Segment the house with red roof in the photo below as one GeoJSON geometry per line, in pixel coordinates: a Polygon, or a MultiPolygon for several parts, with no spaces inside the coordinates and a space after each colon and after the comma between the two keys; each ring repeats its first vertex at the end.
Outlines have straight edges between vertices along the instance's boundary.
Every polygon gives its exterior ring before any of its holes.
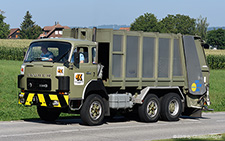
{"type": "Polygon", "coordinates": [[[123,30],[130,31],[130,27],[122,27],[118,30],[123,30]]]}
{"type": "Polygon", "coordinates": [[[41,33],[40,36],[37,38],[41,39],[39,38],[58,38],[62,37],[63,31],[63,29],[71,29],[67,26],[63,26],[58,23],[53,26],[46,26],[42,29],[43,31],[42,35],[41,33]]]}
{"type": "Polygon", "coordinates": [[[10,29],[10,34],[8,35],[8,39],[19,39],[20,37],[19,38],[20,33],[20,29],[18,28],[12,28],[14,29],[10,29]]]}

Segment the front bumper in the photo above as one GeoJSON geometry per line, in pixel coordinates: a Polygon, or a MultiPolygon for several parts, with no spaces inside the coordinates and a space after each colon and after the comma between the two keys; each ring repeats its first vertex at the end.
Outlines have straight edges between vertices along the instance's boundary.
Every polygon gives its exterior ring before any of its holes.
{"type": "Polygon", "coordinates": [[[18,103],[27,106],[37,105],[39,106],[50,107],[54,108],[52,107],[64,108],[68,107],[69,96],[64,94],[65,95],[60,94],[56,94],[40,93],[32,93],[26,92],[22,92],[20,93],[19,94],[18,103]]]}

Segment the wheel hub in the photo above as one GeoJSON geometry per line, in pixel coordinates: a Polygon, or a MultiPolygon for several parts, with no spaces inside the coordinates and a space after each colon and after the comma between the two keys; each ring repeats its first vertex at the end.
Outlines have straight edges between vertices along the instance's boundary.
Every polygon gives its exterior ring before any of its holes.
{"type": "Polygon", "coordinates": [[[148,105],[147,106],[147,112],[150,117],[154,117],[156,114],[158,110],[158,106],[157,105],[154,101],[150,101],[148,105]]]}
{"type": "Polygon", "coordinates": [[[102,109],[101,104],[97,101],[96,101],[91,104],[89,112],[90,112],[90,115],[93,120],[97,120],[101,115],[102,113],[102,109]]]}
{"type": "Polygon", "coordinates": [[[171,115],[175,116],[177,114],[179,110],[179,106],[178,101],[174,100],[171,100],[169,104],[169,111],[171,115]]]}

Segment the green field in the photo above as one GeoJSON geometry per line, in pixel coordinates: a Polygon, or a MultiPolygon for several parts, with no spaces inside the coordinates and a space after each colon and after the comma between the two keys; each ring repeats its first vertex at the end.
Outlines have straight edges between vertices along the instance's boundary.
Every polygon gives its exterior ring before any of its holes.
{"type": "MultiPolygon", "coordinates": [[[[29,44],[34,40],[30,39],[0,39],[0,47],[15,47],[24,48],[29,46],[29,44]]],[[[208,55],[225,55],[225,50],[217,50],[205,49],[205,54],[208,55]]]]}
{"type": "MultiPolygon", "coordinates": [[[[0,60],[0,113],[0,121],[13,120],[28,119],[35,118],[39,118],[36,111],[36,107],[35,106],[31,107],[25,107],[21,105],[17,104],[17,98],[19,90],[17,87],[17,76],[20,72],[20,67],[22,63],[22,61],[10,61],[0,60]]],[[[210,77],[210,96],[212,104],[209,108],[213,108],[216,111],[225,111],[225,89],[224,85],[225,83],[225,79],[223,79],[225,75],[225,70],[211,70],[210,77]]],[[[62,117],[69,116],[66,114],[62,114],[62,117]]]]}
{"type": "MultiPolygon", "coordinates": [[[[18,47],[22,48],[30,46],[28,45],[34,40],[30,39],[0,39],[0,47],[18,47]]],[[[206,56],[207,55],[225,55],[225,50],[213,50],[205,49],[206,56]]]]}
{"type": "Polygon", "coordinates": [[[213,50],[205,49],[205,52],[206,56],[209,55],[225,55],[225,50],[213,50]]]}
{"type": "Polygon", "coordinates": [[[211,104],[210,108],[214,109],[216,111],[225,111],[225,70],[210,70],[210,99],[212,104],[211,104]]]}
{"type": "Polygon", "coordinates": [[[20,67],[22,63],[21,61],[10,61],[0,60],[0,106],[0,120],[16,120],[30,118],[36,118],[38,117],[36,112],[35,107],[30,108],[26,108],[23,106],[17,104],[17,97],[19,90],[17,87],[17,76],[20,72],[20,67]]]}
{"type": "Polygon", "coordinates": [[[24,48],[29,46],[29,44],[33,41],[29,39],[0,39],[0,47],[15,47],[24,48]]]}

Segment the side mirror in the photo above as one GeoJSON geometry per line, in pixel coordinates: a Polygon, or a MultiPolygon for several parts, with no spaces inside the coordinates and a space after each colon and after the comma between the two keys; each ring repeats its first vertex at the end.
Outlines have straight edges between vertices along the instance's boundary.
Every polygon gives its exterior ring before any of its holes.
{"type": "Polygon", "coordinates": [[[80,61],[79,53],[77,52],[74,53],[74,59],[73,57],[74,61],[74,65],[78,68],[79,68],[79,59],[80,61]]]}

